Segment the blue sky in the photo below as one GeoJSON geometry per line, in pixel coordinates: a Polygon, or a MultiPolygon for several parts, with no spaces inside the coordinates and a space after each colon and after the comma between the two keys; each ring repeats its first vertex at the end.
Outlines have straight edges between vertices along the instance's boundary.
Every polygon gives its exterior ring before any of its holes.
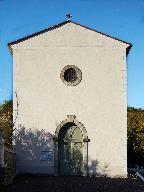
{"type": "Polygon", "coordinates": [[[0,102],[1,104],[4,100],[8,100],[12,98],[12,57],[9,52],[7,45],[7,43],[15,40],[32,33],[41,30],[50,26],[66,20],[66,16],[65,15],[69,12],[71,12],[73,16],[73,21],[78,22],[89,27],[129,42],[133,45],[128,57],[128,105],[133,107],[144,108],[144,0],[0,0],[0,102]]]}

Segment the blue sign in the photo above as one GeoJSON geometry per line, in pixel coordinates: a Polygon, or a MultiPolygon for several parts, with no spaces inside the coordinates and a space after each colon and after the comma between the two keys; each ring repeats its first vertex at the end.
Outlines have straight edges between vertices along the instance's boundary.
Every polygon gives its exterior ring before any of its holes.
{"type": "Polygon", "coordinates": [[[41,153],[40,160],[45,161],[53,161],[53,151],[51,150],[47,151],[42,151],[41,153]]]}

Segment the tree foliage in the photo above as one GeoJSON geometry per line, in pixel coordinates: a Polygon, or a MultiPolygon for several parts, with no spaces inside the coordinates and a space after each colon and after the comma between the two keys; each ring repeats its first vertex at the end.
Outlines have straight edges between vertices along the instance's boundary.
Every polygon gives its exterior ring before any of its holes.
{"type": "Polygon", "coordinates": [[[13,103],[10,99],[10,101],[5,101],[0,107],[0,129],[4,130],[3,131],[4,140],[5,146],[10,147],[12,146],[12,140],[13,124],[13,103]]]}
{"type": "Polygon", "coordinates": [[[131,163],[144,164],[144,110],[140,109],[136,109],[131,107],[128,107],[128,119],[127,123],[128,127],[128,163],[131,163]]]}

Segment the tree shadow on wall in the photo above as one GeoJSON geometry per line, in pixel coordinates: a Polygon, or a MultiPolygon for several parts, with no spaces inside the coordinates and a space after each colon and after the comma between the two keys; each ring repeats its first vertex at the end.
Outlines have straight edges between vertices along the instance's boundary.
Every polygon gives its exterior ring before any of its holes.
{"type": "MultiPolygon", "coordinates": [[[[54,136],[55,135],[50,134],[50,133],[43,130],[32,129],[23,127],[22,127],[15,133],[14,140],[14,146],[16,150],[17,157],[17,163],[19,164],[20,161],[24,162],[25,161],[29,162],[34,161],[40,160],[42,152],[45,151],[52,151],[53,153],[53,164],[54,162],[54,154],[58,154],[56,153],[55,152],[55,144],[53,140],[54,136]]],[[[97,169],[99,162],[96,160],[91,160],[90,156],[89,158],[89,164],[87,165],[86,161],[83,165],[83,157],[82,153],[78,150],[76,149],[74,153],[75,154],[71,154],[72,158],[71,161],[68,162],[71,163],[71,166],[68,165],[71,170],[71,175],[83,175],[82,173],[84,170],[84,175],[98,176],[102,176],[101,175],[97,173],[97,169]]],[[[65,163],[65,167],[66,169],[66,165],[65,163]]]]}
{"type": "Polygon", "coordinates": [[[97,175],[97,170],[98,164],[99,164],[97,160],[91,160],[89,165],[88,166],[88,174],[90,175],[97,176],[98,174],[97,175]]]}
{"type": "Polygon", "coordinates": [[[90,164],[88,166],[89,171],[89,175],[91,176],[102,177],[108,177],[108,172],[109,166],[106,162],[103,166],[102,168],[101,166],[101,174],[98,169],[99,165],[99,161],[97,160],[90,160],[89,158],[90,164]]]}
{"type": "Polygon", "coordinates": [[[21,159],[26,160],[30,160],[28,161],[34,160],[41,157],[40,156],[40,155],[42,151],[46,151],[53,150],[54,148],[53,137],[50,133],[46,132],[43,130],[36,130],[38,129],[33,130],[29,128],[29,129],[24,128],[26,127],[20,127],[22,128],[18,130],[14,137],[15,142],[15,146],[16,152],[18,155],[17,159],[20,156],[21,159]]]}

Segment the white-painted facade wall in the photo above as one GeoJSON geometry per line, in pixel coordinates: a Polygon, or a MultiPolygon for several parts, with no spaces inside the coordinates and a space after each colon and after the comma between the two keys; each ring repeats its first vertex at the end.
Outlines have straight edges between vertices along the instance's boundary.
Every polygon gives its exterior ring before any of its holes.
{"type": "MultiPolygon", "coordinates": [[[[15,125],[18,130],[20,126],[31,129],[34,133],[34,129],[43,130],[54,135],[57,127],[61,122],[66,119],[67,115],[75,115],[77,120],[85,126],[90,141],[88,144],[89,168],[89,173],[94,175],[94,168],[97,173],[104,174],[111,176],[127,176],[127,79],[126,56],[126,49],[129,45],[70,22],[62,26],[19,43],[12,45],[13,53],[13,63],[14,67],[13,72],[14,90],[17,94],[17,99],[14,93],[14,115],[18,109],[18,117],[15,125]],[[82,81],[76,86],[67,86],[61,81],[60,76],[61,70],[67,65],[76,65],[82,72],[82,81]],[[17,100],[19,105],[17,110],[17,100]]],[[[17,172],[37,172],[37,170],[42,173],[54,174],[54,162],[42,162],[40,159],[40,151],[47,149],[46,145],[42,150],[39,146],[34,158],[28,159],[22,149],[18,148],[17,153],[17,172]]],[[[32,146],[32,139],[28,146],[32,146]]]]}

